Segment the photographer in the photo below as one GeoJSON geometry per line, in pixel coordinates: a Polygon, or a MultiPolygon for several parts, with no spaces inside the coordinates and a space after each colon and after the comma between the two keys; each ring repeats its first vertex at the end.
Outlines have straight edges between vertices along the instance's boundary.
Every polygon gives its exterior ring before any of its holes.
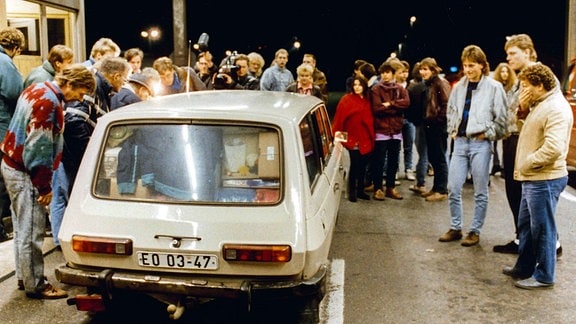
{"type": "Polygon", "coordinates": [[[255,90],[259,90],[259,81],[260,80],[248,74],[248,68],[249,58],[244,54],[236,54],[234,53],[226,58],[214,78],[213,83],[214,89],[232,89],[255,90]]]}

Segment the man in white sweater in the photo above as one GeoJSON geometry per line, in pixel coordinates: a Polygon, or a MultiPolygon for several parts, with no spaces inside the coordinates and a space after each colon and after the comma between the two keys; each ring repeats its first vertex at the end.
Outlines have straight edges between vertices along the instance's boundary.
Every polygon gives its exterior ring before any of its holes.
{"type": "Polygon", "coordinates": [[[540,63],[536,63],[520,71],[519,77],[521,90],[532,102],[529,115],[527,115],[519,135],[514,172],[514,179],[522,183],[522,194],[518,220],[519,242],[519,255],[514,267],[505,267],[503,273],[519,280],[515,283],[516,287],[527,289],[553,288],[555,277],[557,229],[554,217],[559,197],[567,185],[568,175],[566,160],[573,121],[572,111],[561,91],[557,91],[557,81],[551,69],[540,63]]]}

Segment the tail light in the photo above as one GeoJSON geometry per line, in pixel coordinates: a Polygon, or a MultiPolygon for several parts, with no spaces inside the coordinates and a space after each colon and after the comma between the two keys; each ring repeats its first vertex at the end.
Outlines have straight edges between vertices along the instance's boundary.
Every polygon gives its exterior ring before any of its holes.
{"type": "Polygon", "coordinates": [[[123,255],[132,255],[133,249],[133,243],[131,239],[119,238],[112,238],[96,237],[77,235],[73,235],[72,240],[72,247],[75,252],[97,253],[123,255]]]}
{"type": "Polygon", "coordinates": [[[223,251],[224,259],[228,261],[244,261],[267,262],[289,262],[291,259],[291,247],[288,245],[245,245],[225,244],[223,247],[223,251]]]}

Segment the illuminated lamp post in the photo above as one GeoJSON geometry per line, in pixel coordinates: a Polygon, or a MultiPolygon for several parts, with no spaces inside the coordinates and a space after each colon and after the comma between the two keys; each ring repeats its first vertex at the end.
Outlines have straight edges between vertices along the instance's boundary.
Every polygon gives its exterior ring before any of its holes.
{"type": "Polygon", "coordinates": [[[152,43],[160,39],[161,35],[161,32],[159,28],[155,27],[151,27],[150,29],[144,30],[140,32],[141,37],[147,40],[148,42],[148,48],[151,53],[152,50],[152,43]]]}

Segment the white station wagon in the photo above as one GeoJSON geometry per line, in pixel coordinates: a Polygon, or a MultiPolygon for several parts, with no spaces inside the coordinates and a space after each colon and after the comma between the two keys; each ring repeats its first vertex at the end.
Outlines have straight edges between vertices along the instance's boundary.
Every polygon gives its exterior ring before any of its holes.
{"type": "Polygon", "coordinates": [[[156,98],[119,109],[100,118],[83,159],[58,236],[66,263],[56,268],[56,277],[62,283],[87,287],[87,294],[76,296],[68,301],[80,310],[98,312],[112,304],[114,293],[144,293],[166,303],[169,317],[177,320],[189,304],[208,299],[240,299],[249,307],[259,302],[295,298],[308,300],[304,304],[318,315],[318,304],[324,294],[329,261],[328,256],[344,184],[343,147],[333,136],[327,111],[322,101],[314,97],[292,93],[223,90],[188,93],[156,98]]]}

